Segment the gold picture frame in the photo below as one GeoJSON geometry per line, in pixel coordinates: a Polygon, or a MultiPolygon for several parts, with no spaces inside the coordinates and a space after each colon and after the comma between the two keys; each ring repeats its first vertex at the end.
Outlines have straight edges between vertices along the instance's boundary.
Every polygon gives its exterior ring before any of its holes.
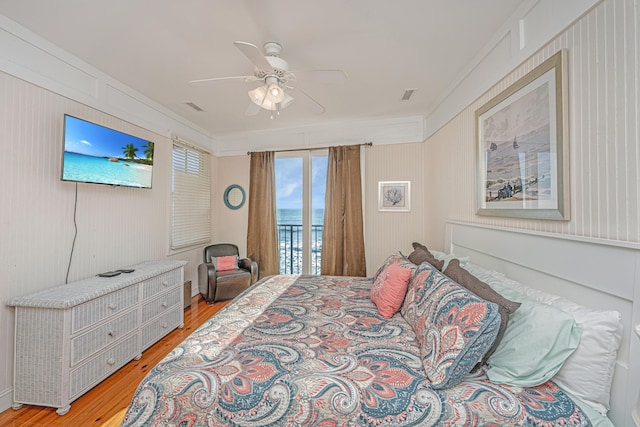
{"type": "Polygon", "coordinates": [[[567,84],[566,80],[567,54],[564,48],[546,60],[476,111],[477,139],[477,215],[554,220],[570,220],[569,172],[567,122],[567,84]]]}

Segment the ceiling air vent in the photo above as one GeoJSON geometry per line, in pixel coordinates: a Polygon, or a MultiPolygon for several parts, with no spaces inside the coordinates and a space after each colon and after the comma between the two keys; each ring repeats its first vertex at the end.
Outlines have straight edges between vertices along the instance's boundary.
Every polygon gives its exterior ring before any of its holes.
{"type": "Polygon", "coordinates": [[[409,100],[417,89],[405,89],[402,95],[401,100],[405,101],[409,100]]]}
{"type": "Polygon", "coordinates": [[[192,102],[186,102],[185,104],[197,111],[199,112],[203,112],[204,110],[200,107],[194,103],[192,102]]]}

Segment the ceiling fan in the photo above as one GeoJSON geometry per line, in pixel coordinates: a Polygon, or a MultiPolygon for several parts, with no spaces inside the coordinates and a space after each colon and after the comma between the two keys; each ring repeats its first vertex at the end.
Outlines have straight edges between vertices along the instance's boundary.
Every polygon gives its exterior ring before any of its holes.
{"type": "Polygon", "coordinates": [[[260,82],[260,86],[254,88],[248,91],[250,102],[245,114],[250,116],[258,114],[261,109],[270,111],[272,119],[274,112],[279,115],[280,110],[286,108],[296,99],[301,99],[314,114],[321,114],[325,112],[325,107],[318,102],[296,85],[298,77],[311,79],[320,83],[344,83],[348,77],[344,71],[335,69],[326,69],[290,72],[288,63],[280,56],[283,47],[277,42],[266,42],[263,46],[264,52],[254,45],[250,43],[235,40],[234,44],[255,66],[253,75],[208,78],[189,81],[190,85],[202,85],[225,80],[237,80],[249,83],[260,82]]]}

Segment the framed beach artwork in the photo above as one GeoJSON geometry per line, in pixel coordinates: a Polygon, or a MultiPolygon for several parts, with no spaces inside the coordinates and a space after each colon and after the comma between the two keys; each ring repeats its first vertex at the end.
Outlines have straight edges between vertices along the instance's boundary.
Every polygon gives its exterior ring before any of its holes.
{"type": "Polygon", "coordinates": [[[570,216],[567,122],[566,50],[561,50],[545,61],[476,111],[476,119],[478,135],[477,148],[477,214],[495,216],[555,220],[568,220],[570,216]]]}
{"type": "Polygon", "coordinates": [[[410,188],[410,181],[380,181],[378,184],[378,210],[385,212],[409,212],[411,199],[410,188]]]}

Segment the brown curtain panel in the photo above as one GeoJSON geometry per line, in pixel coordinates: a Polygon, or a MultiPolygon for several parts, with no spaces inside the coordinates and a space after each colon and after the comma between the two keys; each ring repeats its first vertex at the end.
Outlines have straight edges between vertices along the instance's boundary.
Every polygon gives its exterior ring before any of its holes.
{"type": "Polygon", "coordinates": [[[360,158],[360,145],[352,146],[329,147],[324,225],[322,244],[322,253],[321,274],[326,275],[349,276],[366,276],[366,264],[363,231],[362,196],[360,158]]]}
{"type": "Polygon", "coordinates": [[[276,220],[276,197],[274,163],[274,152],[257,152],[251,153],[250,166],[250,181],[248,207],[247,256],[258,263],[259,278],[279,274],[279,261],[278,240],[276,220]]]}

